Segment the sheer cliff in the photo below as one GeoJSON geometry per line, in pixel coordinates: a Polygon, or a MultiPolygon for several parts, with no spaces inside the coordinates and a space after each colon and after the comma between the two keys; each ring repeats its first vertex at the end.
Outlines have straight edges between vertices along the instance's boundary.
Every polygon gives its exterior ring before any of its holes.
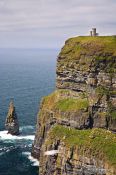
{"type": "Polygon", "coordinates": [[[67,40],[58,57],[57,62],[57,67],[56,72],[57,76],[56,81],[56,90],[48,96],[43,98],[41,103],[37,121],[37,128],[34,142],[32,150],[32,156],[36,157],[40,162],[39,174],[42,175],[93,175],[116,175],[116,139],[115,135],[116,129],[116,61],[116,36],[108,36],[106,37],[78,37],[67,40]]]}

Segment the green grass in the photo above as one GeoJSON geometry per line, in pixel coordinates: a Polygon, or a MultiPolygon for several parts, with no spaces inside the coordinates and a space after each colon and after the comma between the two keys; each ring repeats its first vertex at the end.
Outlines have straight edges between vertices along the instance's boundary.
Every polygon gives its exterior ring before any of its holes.
{"type": "Polygon", "coordinates": [[[110,91],[110,95],[116,95],[116,91],[114,90],[115,91],[110,91]]]}
{"type": "Polygon", "coordinates": [[[115,134],[112,133],[106,130],[100,129],[85,130],[81,130],[69,129],[69,128],[58,125],[55,125],[51,130],[49,134],[48,141],[49,145],[53,140],[59,139],[63,141],[67,147],[71,148],[73,146],[78,146],[76,147],[80,148],[80,152],[84,150],[91,150],[91,155],[95,156],[97,158],[98,156],[98,158],[102,156],[103,160],[105,159],[109,163],[112,165],[116,165],[116,139],[115,134]]]}
{"type": "Polygon", "coordinates": [[[116,37],[112,36],[105,36],[93,37],[85,36],[82,36],[73,38],[67,40],[65,45],[62,49],[60,54],[58,55],[64,57],[64,59],[61,59],[58,66],[59,71],[63,69],[64,66],[68,68],[66,69],[70,68],[70,66],[73,59],[73,65],[77,70],[88,71],[92,62],[94,62],[94,66],[98,66],[98,65],[102,68],[103,66],[104,71],[110,73],[115,73],[116,71],[116,60],[115,62],[116,56],[116,37]],[[107,61],[107,65],[106,63],[107,61]]]}
{"type": "Polygon", "coordinates": [[[65,98],[67,99],[60,100],[57,102],[55,106],[56,108],[61,110],[62,111],[73,111],[87,109],[89,104],[88,105],[88,100],[86,99],[77,99],[79,98],[75,99],[71,98],[65,98]]]}
{"type": "Polygon", "coordinates": [[[102,86],[98,86],[96,89],[96,94],[100,96],[101,97],[104,95],[110,95],[110,93],[109,89],[106,88],[102,86]]]}
{"type": "Polygon", "coordinates": [[[99,112],[98,115],[103,118],[105,117],[105,119],[108,115],[108,113],[106,112],[99,112]]]}
{"type": "Polygon", "coordinates": [[[77,93],[74,92],[70,90],[56,90],[56,91],[49,95],[43,98],[42,105],[43,103],[43,109],[44,107],[50,110],[53,109],[60,109],[62,111],[73,111],[83,109],[87,109],[89,104],[88,103],[88,99],[87,101],[86,94],[84,93],[80,93],[77,95],[77,93]],[[75,98],[74,96],[76,95],[78,96],[75,98]]]}
{"type": "MultiPolygon", "coordinates": [[[[100,86],[96,88],[96,93],[100,98],[104,96],[105,94],[108,98],[109,97],[113,95],[116,95],[116,91],[113,91],[102,86],[100,86]]],[[[108,103],[108,111],[105,115],[105,112],[104,115],[101,113],[101,116],[106,116],[110,116],[111,119],[116,119],[116,111],[114,110],[116,110],[114,106],[113,107],[110,101],[108,103]]]]}
{"type": "Polygon", "coordinates": [[[112,119],[115,119],[116,121],[116,111],[112,111],[110,114],[112,119]]]}
{"type": "Polygon", "coordinates": [[[83,51],[87,51],[88,48],[88,52],[93,49],[96,49],[98,51],[104,50],[104,51],[108,53],[108,52],[111,53],[113,52],[114,56],[116,53],[116,37],[112,36],[103,36],[95,37],[83,36],[81,37],[81,36],[79,37],[71,38],[67,40],[65,45],[62,50],[62,53],[66,54],[70,54],[73,51],[74,52],[78,50],[82,51],[83,48],[83,51]]]}
{"type": "Polygon", "coordinates": [[[98,50],[103,50],[107,52],[107,53],[109,52],[111,53],[112,51],[115,55],[116,51],[116,37],[112,36],[102,36],[96,37],[84,36],[80,36],[78,37],[72,38],[67,40],[66,43],[65,47],[62,49],[63,53],[69,53],[69,49],[71,53],[71,51],[72,47],[74,50],[74,46],[78,46],[76,48],[79,50],[83,49],[82,48],[86,50],[87,48],[91,50],[93,48],[97,49],[98,50]]]}
{"type": "Polygon", "coordinates": [[[102,86],[98,86],[96,89],[96,94],[102,97],[104,95],[110,96],[115,95],[116,95],[116,91],[113,90],[113,91],[108,88],[102,86]]]}

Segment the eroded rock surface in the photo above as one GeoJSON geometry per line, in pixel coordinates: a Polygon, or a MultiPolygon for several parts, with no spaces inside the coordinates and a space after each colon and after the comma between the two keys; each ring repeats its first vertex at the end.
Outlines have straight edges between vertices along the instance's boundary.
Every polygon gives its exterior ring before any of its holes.
{"type": "Polygon", "coordinates": [[[7,129],[9,134],[15,135],[19,135],[19,124],[17,116],[15,109],[15,107],[13,101],[10,102],[10,103],[8,112],[5,124],[5,128],[7,129]]]}
{"type": "Polygon", "coordinates": [[[78,37],[67,40],[58,57],[57,62],[57,66],[56,91],[42,100],[37,122],[37,129],[32,150],[32,155],[40,161],[40,166],[39,173],[42,175],[67,175],[71,174],[76,175],[116,175],[116,155],[115,151],[116,145],[116,138],[114,132],[116,132],[116,37],[78,37]],[[58,150],[59,154],[45,156],[45,151],[58,150]]]}

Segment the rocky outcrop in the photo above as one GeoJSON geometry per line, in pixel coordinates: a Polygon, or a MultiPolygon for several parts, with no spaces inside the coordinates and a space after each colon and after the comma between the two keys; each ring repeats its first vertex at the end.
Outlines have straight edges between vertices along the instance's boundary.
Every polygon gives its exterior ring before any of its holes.
{"type": "Polygon", "coordinates": [[[90,175],[94,174],[103,175],[116,175],[116,156],[115,152],[116,142],[116,138],[114,133],[116,130],[116,76],[115,72],[116,70],[116,37],[78,37],[70,39],[66,42],[59,55],[57,61],[57,67],[56,74],[57,72],[56,91],[42,100],[37,122],[37,129],[32,150],[32,155],[40,161],[40,166],[39,173],[42,175],[61,175],[69,174],[80,175],[90,175]],[[54,152],[55,149],[59,152],[51,155],[44,154],[48,151],[54,152]]]}
{"type": "Polygon", "coordinates": [[[84,93],[87,97],[89,102],[89,106],[91,109],[91,114],[93,121],[93,127],[98,127],[109,128],[116,131],[116,120],[114,112],[112,112],[116,110],[116,57],[116,46],[115,48],[116,41],[116,37],[99,37],[95,38],[81,37],[77,37],[79,38],[74,38],[67,41],[61,52],[58,57],[57,72],[57,78],[56,85],[58,89],[69,89],[78,92],[84,93]]]}
{"type": "Polygon", "coordinates": [[[105,162],[107,151],[109,151],[109,146],[111,146],[109,142],[113,139],[116,145],[116,139],[114,135],[113,135],[108,131],[103,130],[101,129],[85,130],[81,131],[67,128],[63,128],[65,127],[59,125],[55,125],[49,132],[47,136],[47,138],[42,146],[42,152],[40,155],[40,174],[43,175],[47,174],[48,175],[54,174],[55,175],[72,175],[70,174],[79,175],[92,175],[92,174],[96,175],[115,174],[116,172],[115,166],[112,166],[105,162]],[[49,150],[52,150],[51,154],[47,152],[45,152],[49,150]],[[97,142],[97,148],[95,145],[97,142]],[[57,152],[53,150],[58,150],[58,152],[57,152]]]}
{"type": "Polygon", "coordinates": [[[5,128],[8,130],[8,134],[17,135],[19,135],[19,124],[17,116],[15,109],[15,107],[13,101],[10,102],[10,103],[8,112],[5,124],[5,128]]]}

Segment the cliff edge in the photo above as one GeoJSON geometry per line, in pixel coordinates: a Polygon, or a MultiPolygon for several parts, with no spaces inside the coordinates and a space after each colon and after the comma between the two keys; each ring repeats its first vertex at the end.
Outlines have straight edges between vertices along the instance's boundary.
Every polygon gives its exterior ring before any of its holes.
{"type": "Polygon", "coordinates": [[[44,97],[41,103],[37,123],[37,128],[34,142],[32,150],[32,155],[40,161],[39,175],[72,175],[70,174],[78,175],[116,175],[116,139],[115,135],[116,129],[116,36],[105,36],[103,37],[78,37],[67,40],[58,57],[57,62],[57,66],[56,91],[46,97],[44,97]]]}

